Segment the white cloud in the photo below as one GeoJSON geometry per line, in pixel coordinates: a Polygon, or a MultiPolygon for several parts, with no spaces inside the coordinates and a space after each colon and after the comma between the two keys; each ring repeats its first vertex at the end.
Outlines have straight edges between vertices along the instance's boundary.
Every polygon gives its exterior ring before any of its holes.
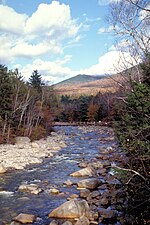
{"type": "Polygon", "coordinates": [[[0,5],[0,34],[2,34],[0,37],[0,43],[2,43],[0,46],[0,63],[10,62],[16,62],[14,61],[21,57],[30,58],[34,58],[46,55],[52,56],[54,54],[59,54],[63,52],[64,47],[63,45],[70,41],[78,42],[80,39],[79,31],[82,27],[82,24],[78,24],[71,16],[71,11],[69,5],[61,4],[55,0],[50,4],[40,4],[38,8],[30,17],[24,14],[19,14],[13,9],[7,6],[0,5]],[[9,54],[4,54],[4,50],[8,53],[9,54]]]}
{"type": "Polygon", "coordinates": [[[43,79],[52,83],[55,83],[73,76],[77,75],[77,71],[73,71],[65,65],[67,62],[71,60],[71,56],[69,55],[65,55],[64,58],[54,61],[46,61],[39,59],[34,60],[32,63],[33,64],[28,64],[20,69],[21,72],[25,79],[28,79],[31,75],[34,70],[38,70],[41,75],[42,75],[43,79]]]}
{"type": "Polygon", "coordinates": [[[99,28],[98,32],[99,34],[104,33],[110,33],[114,32],[114,26],[108,26],[110,27],[105,28],[107,27],[103,27],[99,28]]]}
{"type": "Polygon", "coordinates": [[[105,74],[114,74],[122,71],[133,66],[134,65],[138,64],[140,61],[141,60],[137,58],[133,58],[130,54],[131,53],[118,51],[116,50],[108,52],[107,53],[99,58],[98,63],[94,65],[87,69],[84,69],[79,72],[82,74],[96,75],[105,74]]]}
{"type": "Polygon", "coordinates": [[[69,5],[61,4],[56,1],[54,1],[50,4],[43,4],[45,3],[40,4],[36,12],[34,12],[32,16],[27,20],[26,27],[26,32],[29,34],[35,34],[39,35],[40,34],[44,34],[45,36],[57,39],[61,39],[73,37],[77,34],[79,27],[76,23],[71,17],[71,14],[69,5]]]}
{"type": "Polygon", "coordinates": [[[122,0],[98,0],[98,4],[101,6],[102,5],[108,5],[108,4],[120,2],[122,0]]]}
{"type": "Polygon", "coordinates": [[[0,31],[3,32],[9,33],[9,32],[13,34],[24,34],[24,29],[28,16],[24,14],[20,14],[16,12],[11,8],[7,6],[1,5],[0,6],[0,22],[1,20],[0,27],[0,31]]]}

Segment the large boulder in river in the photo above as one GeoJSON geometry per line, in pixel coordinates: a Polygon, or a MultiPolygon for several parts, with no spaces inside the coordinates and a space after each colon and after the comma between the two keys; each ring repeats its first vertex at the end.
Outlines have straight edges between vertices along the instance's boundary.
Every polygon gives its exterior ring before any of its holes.
{"type": "Polygon", "coordinates": [[[58,218],[64,218],[68,219],[79,218],[83,215],[88,216],[89,214],[89,206],[87,202],[88,201],[82,200],[73,199],[61,205],[57,208],[52,211],[48,216],[51,218],[51,217],[58,218]]]}
{"type": "Polygon", "coordinates": [[[78,182],[77,184],[79,188],[96,189],[94,188],[96,188],[103,183],[98,179],[94,178],[88,178],[90,179],[85,179],[78,182]]]}
{"type": "Polygon", "coordinates": [[[32,223],[36,221],[36,216],[31,214],[24,214],[22,213],[20,214],[13,219],[15,221],[23,224],[32,223]]]}
{"type": "Polygon", "coordinates": [[[88,167],[81,169],[69,175],[75,177],[87,176],[91,176],[95,175],[95,170],[91,167],[88,167]]]}

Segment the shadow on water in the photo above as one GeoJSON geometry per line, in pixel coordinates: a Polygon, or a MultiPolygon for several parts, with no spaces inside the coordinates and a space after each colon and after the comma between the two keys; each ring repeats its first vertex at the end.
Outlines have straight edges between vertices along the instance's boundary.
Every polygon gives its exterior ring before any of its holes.
{"type": "Polygon", "coordinates": [[[62,133],[66,135],[66,139],[67,147],[56,153],[53,158],[45,158],[42,164],[33,165],[28,166],[25,170],[17,171],[16,170],[8,173],[0,177],[0,222],[5,221],[10,224],[11,219],[20,213],[27,213],[36,215],[41,218],[34,224],[42,224],[40,225],[48,224],[50,221],[47,216],[50,211],[57,207],[64,202],[65,202],[67,197],[74,193],[78,194],[78,192],[75,185],[71,186],[70,188],[63,185],[63,182],[69,179],[75,182],[80,179],[70,177],[69,174],[79,169],[78,164],[84,160],[89,161],[98,155],[100,145],[106,145],[100,143],[99,138],[102,137],[106,137],[109,135],[104,129],[101,133],[97,127],[94,131],[87,131],[79,127],[55,127],[56,131],[62,133]],[[36,195],[18,191],[18,187],[23,183],[34,183],[39,185],[44,191],[38,195],[36,195]],[[51,188],[57,188],[63,194],[57,195],[49,194],[47,190],[51,188]],[[7,192],[2,192],[3,189],[7,192]]]}

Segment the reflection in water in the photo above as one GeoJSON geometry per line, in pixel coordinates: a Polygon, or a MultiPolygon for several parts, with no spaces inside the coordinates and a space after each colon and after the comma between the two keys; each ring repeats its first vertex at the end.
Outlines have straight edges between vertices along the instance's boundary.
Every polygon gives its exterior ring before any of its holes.
{"type": "Polygon", "coordinates": [[[48,224],[50,220],[47,217],[48,213],[53,209],[57,207],[61,204],[66,201],[66,198],[73,193],[78,193],[75,186],[69,187],[63,186],[63,182],[69,179],[75,182],[79,179],[71,177],[68,175],[79,169],[77,164],[84,160],[89,161],[93,158],[97,156],[99,152],[99,147],[101,144],[104,148],[106,144],[100,143],[99,138],[103,137],[107,137],[109,134],[106,129],[95,127],[93,131],[88,128],[88,130],[78,127],[56,127],[57,131],[66,135],[67,147],[58,152],[59,153],[52,158],[48,158],[41,164],[30,166],[25,170],[19,171],[15,171],[8,173],[2,177],[0,179],[0,222],[5,221],[9,223],[13,217],[21,213],[26,213],[33,214],[41,218],[34,224],[42,224],[40,225],[48,224]],[[20,192],[18,191],[18,187],[24,183],[28,183],[26,184],[34,183],[38,184],[44,191],[38,195],[20,192]],[[55,188],[59,189],[62,193],[60,196],[49,194],[49,188],[55,188]]]}

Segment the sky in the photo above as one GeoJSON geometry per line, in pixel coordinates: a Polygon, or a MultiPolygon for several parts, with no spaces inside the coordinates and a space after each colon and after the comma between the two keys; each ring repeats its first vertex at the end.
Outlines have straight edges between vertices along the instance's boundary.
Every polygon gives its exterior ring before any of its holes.
{"type": "MultiPolygon", "coordinates": [[[[26,80],[29,78],[34,70],[38,70],[45,81],[48,81],[52,84],[59,82],[63,80],[79,74],[96,75],[112,74],[117,72],[116,67],[118,68],[118,62],[120,63],[121,52],[115,47],[116,37],[112,30],[112,26],[108,24],[107,19],[109,12],[109,3],[117,1],[115,0],[52,0],[0,0],[0,64],[6,65],[10,69],[18,68],[19,70],[26,80]]],[[[130,61],[131,57],[128,52],[124,52],[124,56],[130,61]]],[[[120,71],[122,67],[120,64],[120,71]]]]}

